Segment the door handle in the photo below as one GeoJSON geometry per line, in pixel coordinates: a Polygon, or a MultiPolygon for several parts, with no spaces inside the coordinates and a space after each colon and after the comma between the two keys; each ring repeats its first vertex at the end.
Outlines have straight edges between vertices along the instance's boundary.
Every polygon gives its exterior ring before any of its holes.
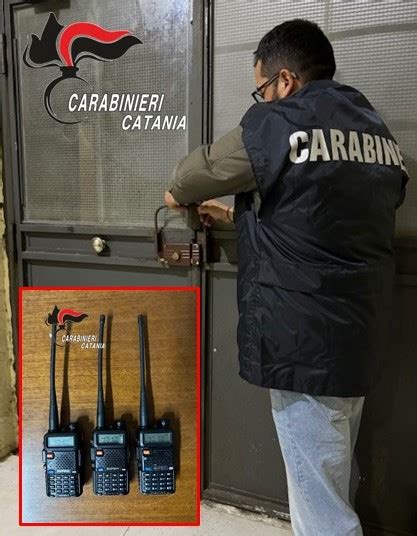
{"type": "Polygon", "coordinates": [[[96,236],[91,239],[91,246],[95,253],[99,254],[105,249],[106,245],[106,241],[100,237],[96,236]]]}

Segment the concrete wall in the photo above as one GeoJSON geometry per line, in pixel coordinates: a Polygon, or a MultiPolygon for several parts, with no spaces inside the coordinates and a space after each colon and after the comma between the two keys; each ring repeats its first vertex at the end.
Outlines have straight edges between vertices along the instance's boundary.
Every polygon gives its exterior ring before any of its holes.
{"type": "MultiPolygon", "coordinates": [[[[3,208],[3,195],[2,188],[0,188],[0,459],[4,457],[17,447],[17,419],[15,385],[15,376],[13,365],[14,360],[12,338],[8,264],[6,252],[4,215],[3,208]]],[[[2,171],[1,150],[0,151],[0,175],[2,171]]]]}

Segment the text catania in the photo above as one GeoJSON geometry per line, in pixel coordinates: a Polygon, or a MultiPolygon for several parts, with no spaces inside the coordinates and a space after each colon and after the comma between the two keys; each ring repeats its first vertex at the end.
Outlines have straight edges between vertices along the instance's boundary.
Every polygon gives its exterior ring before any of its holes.
{"type": "Polygon", "coordinates": [[[298,164],[307,161],[331,161],[346,160],[372,164],[379,164],[400,166],[402,170],[407,171],[398,145],[392,140],[376,135],[354,131],[344,133],[337,129],[312,129],[311,133],[304,131],[296,131],[289,137],[290,151],[289,157],[291,162],[298,164]]]}
{"type": "Polygon", "coordinates": [[[166,115],[160,114],[164,102],[165,94],[132,93],[120,94],[115,93],[98,95],[98,93],[85,94],[79,95],[75,93],[70,96],[68,103],[68,110],[71,112],[87,112],[91,113],[100,112],[121,112],[126,114],[123,118],[121,126],[123,130],[186,130],[186,115],[166,115]]]}

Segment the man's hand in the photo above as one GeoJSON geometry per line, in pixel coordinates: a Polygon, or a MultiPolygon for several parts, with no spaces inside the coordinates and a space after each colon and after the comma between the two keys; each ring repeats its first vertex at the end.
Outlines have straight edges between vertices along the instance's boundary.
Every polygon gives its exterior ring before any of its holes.
{"type": "Polygon", "coordinates": [[[225,223],[232,223],[233,211],[234,209],[218,201],[214,200],[209,200],[204,202],[198,207],[198,211],[200,215],[200,219],[204,225],[209,226],[215,221],[219,221],[225,223]]]}
{"type": "Polygon", "coordinates": [[[166,205],[171,208],[181,209],[182,207],[174,198],[170,192],[166,191],[165,194],[164,200],[166,205]]]}

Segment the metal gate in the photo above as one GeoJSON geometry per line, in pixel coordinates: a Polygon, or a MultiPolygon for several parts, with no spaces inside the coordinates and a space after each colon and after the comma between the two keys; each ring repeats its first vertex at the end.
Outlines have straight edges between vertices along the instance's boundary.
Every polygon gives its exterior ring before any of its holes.
{"type": "MultiPolygon", "coordinates": [[[[415,94],[417,75],[413,65],[417,50],[417,5],[413,2],[386,2],[383,8],[370,2],[300,2],[228,0],[126,0],[117,3],[98,0],[48,0],[33,2],[3,0],[2,37],[2,114],[6,179],[5,198],[9,252],[16,285],[202,285],[204,358],[203,363],[204,497],[288,518],[285,471],[274,429],[266,390],[251,386],[238,377],[235,338],[237,319],[235,233],[229,226],[215,228],[207,236],[187,219],[170,213],[160,217],[171,265],[167,266],[155,261],[154,216],[176,161],[199,143],[215,139],[237,123],[250,104],[252,53],[264,32],[286,19],[302,17],[318,22],[334,44],[338,69],[336,79],[361,88],[383,115],[400,144],[412,176],[416,175],[417,108],[415,94]],[[78,63],[80,80],[66,80],[61,94],[51,92],[51,105],[58,115],[72,93],[165,93],[164,115],[187,115],[187,130],[134,131],[121,129],[122,114],[109,112],[77,113],[80,124],[59,124],[46,112],[42,93],[54,77],[61,75],[58,68],[30,69],[22,59],[32,34],[41,35],[51,11],[62,26],[75,21],[90,21],[113,30],[128,29],[142,42],[111,63],[88,58],[78,63]],[[201,250],[201,264],[190,264],[183,254],[192,242],[201,250]]],[[[417,494],[417,431],[411,410],[416,400],[416,371],[413,326],[417,296],[417,186],[411,180],[407,201],[398,216],[396,311],[386,355],[386,376],[377,393],[366,400],[352,480],[352,496],[368,534],[416,534],[415,502],[417,494]]]]}

